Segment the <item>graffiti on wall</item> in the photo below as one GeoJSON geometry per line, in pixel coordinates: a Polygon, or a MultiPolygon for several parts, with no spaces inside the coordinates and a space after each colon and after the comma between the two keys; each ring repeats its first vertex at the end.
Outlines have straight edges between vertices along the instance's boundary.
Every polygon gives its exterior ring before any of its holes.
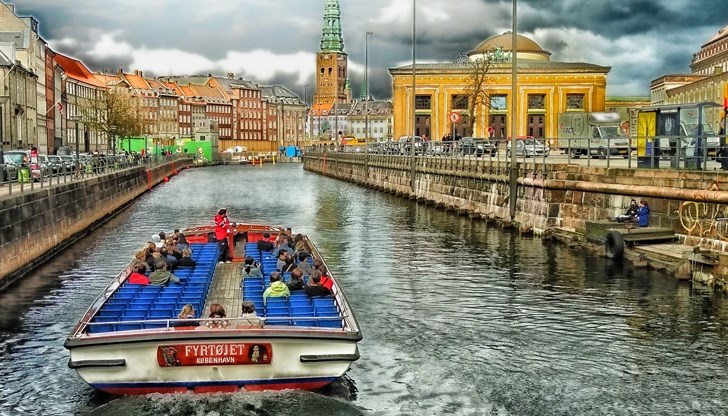
{"type": "MultiPolygon", "coordinates": [[[[721,204],[708,203],[695,201],[684,201],[681,205],[678,213],[681,224],[687,234],[693,236],[707,238],[716,238],[724,241],[728,241],[728,206],[721,204]]],[[[714,183],[707,189],[710,191],[719,191],[718,186],[714,183]]]]}

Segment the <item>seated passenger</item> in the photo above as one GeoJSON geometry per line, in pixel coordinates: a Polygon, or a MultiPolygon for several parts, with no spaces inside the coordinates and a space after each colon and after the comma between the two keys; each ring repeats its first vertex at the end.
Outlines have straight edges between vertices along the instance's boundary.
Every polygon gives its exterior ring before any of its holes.
{"type": "Polygon", "coordinates": [[[180,279],[167,270],[167,263],[163,260],[159,259],[155,265],[155,271],[151,273],[149,277],[150,283],[154,285],[160,286],[164,286],[171,282],[179,283],[180,279]]]}
{"type": "Polygon", "coordinates": [[[321,274],[321,285],[325,287],[330,290],[332,289],[333,285],[333,280],[328,277],[328,271],[325,265],[321,264],[320,264],[317,269],[321,274]]]}
{"type": "Polygon", "coordinates": [[[193,306],[190,304],[185,304],[180,312],[177,317],[178,321],[173,321],[171,324],[176,327],[187,326],[199,326],[199,322],[195,320],[196,316],[196,313],[193,306]]]}
{"type": "Polygon", "coordinates": [[[284,260],[284,265],[283,265],[281,270],[280,271],[284,273],[293,271],[296,267],[296,265],[294,262],[295,257],[294,256],[290,254],[286,254],[284,260]]]}
{"type": "Polygon", "coordinates": [[[176,244],[178,250],[182,251],[186,248],[189,248],[189,243],[188,243],[184,234],[180,233],[179,232],[176,244]]]}
{"type": "Polygon", "coordinates": [[[206,322],[206,326],[213,328],[223,328],[228,326],[229,322],[226,320],[219,320],[226,317],[226,313],[223,306],[216,303],[210,304],[210,312],[208,318],[214,319],[206,322]]]}
{"type": "Polygon", "coordinates": [[[162,259],[167,263],[167,269],[171,271],[175,269],[177,267],[178,261],[174,256],[168,253],[167,248],[168,247],[164,246],[159,249],[160,257],[162,259]]]}
{"type": "Polygon", "coordinates": [[[186,248],[182,250],[182,257],[178,262],[177,266],[180,267],[195,267],[196,265],[196,261],[191,258],[191,254],[192,254],[191,250],[188,248],[186,248]]]}
{"type": "Polygon", "coordinates": [[[271,285],[267,288],[263,294],[263,300],[265,305],[268,297],[286,297],[290,296],[290,292],[288,287],[285,283],[281,281],[281,276],[280,272],[272,272],[270,277],[271,285]]]}
{"type": "Polygon", "coordinates": [[[285,237],[280,240],[280,242],[273,251],[273,256],[277,258],[279,254],[282,250],[290,254],[294,254],[294,250],[290,247],[288,238],[286,237],[285,237]]]}
{"type": "Polygon", "coordinates": [[[173,256],[174,260],[178,261],[182,258],[182,254],[181,250],[178,249],[176,245],[171,238],[168,238],[167,241],[166,248],[168,255],[169,256],[173,256]]]}
{"type": "Polygon", "coordinates": [[[325,287],[321,285],[321,273],[318,271],[316,271],[310,276],[308,284],[305,288],[306,294],[311,297],[318,296],[327,296],[331,294],[330,290],[325,287]]]}
{"type": "Polygon", "coordinates": [[[257,245],[258,249],[261,251],[270,251],[274,249],[275,247],[272,241],[270,241],[272,236],[268,233],[264,233],[262,239],[258,240],[257,245]]]}
{"type": "Polygon", "coordinates": [[[242,313],[241,317],[242,319],[240,322],[244,325],[256,326],[258,327],[262,326],[262,321],[257,315],[255,311],[255,304],[251,301],[247,300],[242,302],[242,313]]]}
{"type": "Polygon", "coordinates": [[[302,271],[305,276],[310,276],[315,270],[311,264],[306,261],[309,255],[307,252],[299,252],[297,256],[298,258],[298,263],[297,267],[302,271]]]}
{"type": "Polygon", "coordinates": [[[280,251],[276,257],[277,257],[276,270],[281,271],[283,271],[283,269],[286,263],[286,252],[284,251],[280,251]]]}
{"type": "Polygon", "coordinates": [[[150,279],[145,275],[147,268],[146,263],[142,262],[137,264],[133,271],[127,280],[129,284],[150,285],[150,279]]]}
{"type": "Polygon", "coordinates": [[[294,268],[291,273],[291,280],[287,285],[290,291],[302,290],[304,289],[303,272],[298,268],[294,268]]]}
{"type": "Polygon", "coordinates": [[[255,261],[253,257],[249,256],[246,256],[244,261],[243,272],[243,278],[251,277],[256,278],[262,278],[263,276],[262,272],[261,272],[259,263],[255,261]]]}

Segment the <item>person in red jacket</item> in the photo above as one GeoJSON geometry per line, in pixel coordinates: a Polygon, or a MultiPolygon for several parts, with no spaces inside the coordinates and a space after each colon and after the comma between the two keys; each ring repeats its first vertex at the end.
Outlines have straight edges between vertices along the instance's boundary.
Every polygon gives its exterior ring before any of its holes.
{"type": "Polygon", "coordinates": [[[229,252],[228,239],[227,239],[230,226],[230,222],[226,214],[227,210],[223,208],[219,210],[217,214],[214,218],[215,228],[215,237],[220,249],[219,257],[218,261],[221,262],[230,263],[231,257],[229,252]]]}
{"type": "Polygon", "coordinates": [[[130,275],[128,279],[128,284],[150,285],[150,279],[145,275],[146,267],[145,263],[140,263],[135,266],[134,271],[130,275]]]}

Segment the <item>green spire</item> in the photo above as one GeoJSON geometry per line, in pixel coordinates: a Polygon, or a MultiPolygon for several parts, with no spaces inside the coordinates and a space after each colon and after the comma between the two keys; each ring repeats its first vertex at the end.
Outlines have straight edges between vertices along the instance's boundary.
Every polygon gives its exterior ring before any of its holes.
{"type": "Polygon", "coordinates": [[[360,95],[360,99],[362,100],[366,100],[368,99],[367,94],[367,89],[366,80],[363,80],[362,82],[360,95]]]}
{"type": "Polygon", "coordinates": [[[325,6],[324,19],[325,23],[322,32],[322,36],[320,44],[321,52],[343,52],[344,46],[340,21],[340,8],[338,0],[327,0],[325,6]]]}

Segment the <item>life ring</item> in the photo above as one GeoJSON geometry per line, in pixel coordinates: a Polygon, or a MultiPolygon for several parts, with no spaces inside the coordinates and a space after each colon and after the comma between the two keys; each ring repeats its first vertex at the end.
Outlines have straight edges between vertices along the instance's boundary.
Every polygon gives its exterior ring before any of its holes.
{"type": "Polygon", "coordinates": [[[606,235],[605,242],[605,252],[607,257],[611,259],[621,259],[624,253],[625,243],[621,233],[615,231],[611,231],[606,235]]]}

